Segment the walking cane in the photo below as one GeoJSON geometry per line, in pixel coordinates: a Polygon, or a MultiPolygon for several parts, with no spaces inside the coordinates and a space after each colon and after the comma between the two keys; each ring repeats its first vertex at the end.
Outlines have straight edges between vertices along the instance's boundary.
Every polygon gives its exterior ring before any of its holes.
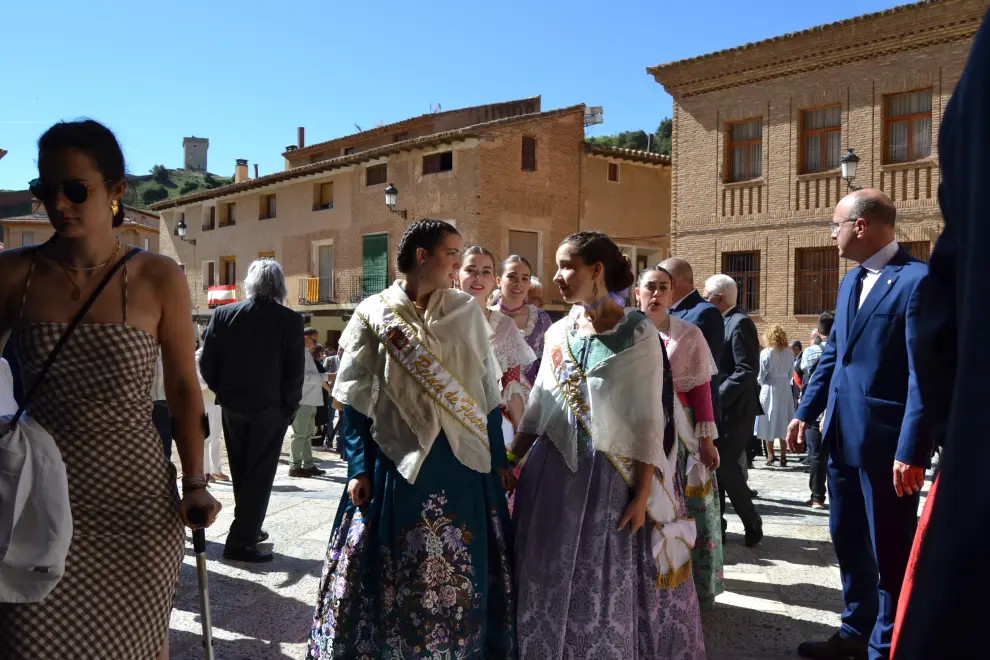
{"type": "MultiPolygon", "coordinates": [[[[204,649],[204,656],[206,660],[214,660],[214,656],[208,587],[208,578],[205,553],[206,545],[204,528],[200,528],[193,531],[193,545],[196,558],[200,606],[200,613],[202,625],[202,641],[204,649]]],[[[198,525],[205,525],[207,521],[207,515],[205,510],[201,508],[193,508],[188,511],[188,518],[191,523],[198,525]]]]}

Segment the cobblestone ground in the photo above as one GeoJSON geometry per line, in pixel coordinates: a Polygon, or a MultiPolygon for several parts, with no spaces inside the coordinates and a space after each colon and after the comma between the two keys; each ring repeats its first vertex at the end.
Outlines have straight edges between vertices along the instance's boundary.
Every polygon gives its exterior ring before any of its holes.
{"type": "MultiPolygon", "coordinates": [[[[795,649],[805,639],[827,638],[838,626],[842,605],[839,575],[828,531],[828,512],[810,510],[805,504],[809,496],[804,465],[792,459],[788,468],[758,468],[750,472],[750,485],[759,491],[757,506],[764,519],[765,541],[753,550],[743,547],[742,526],[730,510],[725,573],[726,593],[719,598],[716,609],[702,617],[710,660],[774,660],[797,657],[795,649]]],[[[231,486],[221,484],[212,489],[225,508],[206,536],[216,658],[221,659],[305,659],[305,646],[330,529],[346,479],[345,465],[329,452],[314,452],[318,465],[329,472],[317,480],[288,478],[288,445],[286,441],[265,524],[276,559],[271,564],[255,565],[226,562],[221,558],[222,544],[234,513],[231,486]]],[[[170,645],[172,658],[187,660],[202,658],[195,559],[189,543],[171,620],[170,645]]]]}

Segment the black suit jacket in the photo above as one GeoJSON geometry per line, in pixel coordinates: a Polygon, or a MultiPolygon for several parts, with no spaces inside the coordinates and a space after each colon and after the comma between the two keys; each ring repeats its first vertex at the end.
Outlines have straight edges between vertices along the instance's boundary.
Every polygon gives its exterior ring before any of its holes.
{"type": "Polygon", "coordinates": [[[938,143],[942,179],[938,199],[946,223],[931,255],[928,276],[921,284],[922,313],[918,326],[917,352],[913,354],[925,421],[943,448],[937,492],[924,506],[931,507],[930,519],[914,572],[914,582],[893,657],[897,660],[987,657],[987,639],[978,632],[986,623],[986,607],[975,606],[963,593],[982,600],[990,590],[990,573],[977,566],[990,541],[990,500],[985,479],[990,456],[986,422],[986,382],[990,367],[990,353],[986,349],[990,310],[985,303],[987,270],[985,259],[990,236],[985,193],[990,174],[990,18],[989,14],[976,36],[966,68],[944,112],[938,143]]]}
{"type": "Polygon", "coordinates": [[[207,329],[200,364],[201,372],[206,383],[217,396],[217,403],[228,410],[243,414],[281,409],[288,420],[298,409],[302,394],[305,360],[310,358],[304,344],[302,315],[273,301],[251,299],[239,303],[222,306],[215,310],[207,329]]]}
{"type": "Polygon", "coordinates": [[[727,432],[742,433],[747,425],[752,432],[754,419],[763,412],[759,402],[759,395],[757,379],[759,371],[760,344],[755,324],[746,314],[737,308],[733,308],[726,313],[723,320],[725,337],[724,348],[719,364],[720,378],[720,396],[724,424],[727,432]]]}
{"type": "MultiPolygon", "coordinates": [[[[669,313],[674,316],[698,326],[702,331],[716,364],[720,365],[725,342],[724,325],[722,315],[716,307],[703,299],[695,289],[674,307],[670,309],[669,313]]],[[[719,392],[719,383],[720,379],[717,374],[711,378],[711,395],[714,415],[717,427],[721,428],[722,413],[719,392]]]]}

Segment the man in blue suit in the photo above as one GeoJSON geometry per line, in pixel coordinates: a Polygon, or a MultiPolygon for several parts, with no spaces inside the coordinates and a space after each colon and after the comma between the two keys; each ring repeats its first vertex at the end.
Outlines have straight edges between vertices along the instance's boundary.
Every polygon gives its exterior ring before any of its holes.
{"type": "Polygon", "coordinates": [[[791,450],[803,450],[805,429],[825,411],[822,451],[829,453],[828,482],[830,504],[830,530],[839,564],[846,606],[839,631],[826,642],[805,642],[798,647],[799,656],[819,660],[888,659],[897,602],[915,534],[920,491],[931,452],[931,437],[922,422],[922,407],[913,357],[921,308],[919,285],[927,273],[927,265],[911,256],[894,240],[896,210],[891,200],[879,190],[854,191],[838,203],[830,226],[841,256],[861,264],[846,275],[840,285],[833,329],[795,417],[789,426],[787,441],[791,450]]]}

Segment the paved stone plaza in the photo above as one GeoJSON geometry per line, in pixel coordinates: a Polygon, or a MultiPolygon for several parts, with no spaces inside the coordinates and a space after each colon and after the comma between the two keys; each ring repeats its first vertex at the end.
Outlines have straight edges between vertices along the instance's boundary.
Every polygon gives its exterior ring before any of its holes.
{"type": "MultiPolygon", "coordinates": [[[[764,519],[766,537],[761,545],[751,551],[742,545],[742,525],[731,515],[726,555],[725,590],[715,611],[704,615],[707,646],[711,660],[774,660],[797,657],[794,649],[803,639],[827,637],[838,626],[842,605],[839,577],[828,531],[826,511],[811,511],[805,504],[809,496],[803,465],[793,459],[787,468],[764,468],[761,459],[750,477],[750,485],[759,490],[758,507],[764,519]]],[[[332,453],[316,452],[317,463],[329,473],[320,479],[290,479],[287,475],[288,446],[286,442],[265,525],[276,557],[271,564],[251,565],[222,561],[222,545],[234,511],[230,485],[218,485],[212,490],[226,507],[207,534],[212,610],[217,659],[271,658],[305,658],[305,646],[327,540],[346,477],[344,464],[332,453]]],[[[190,542],[182,572],[171,623],[171,657],[186,660],[202,658],[195,563],[190,542]]]]}

